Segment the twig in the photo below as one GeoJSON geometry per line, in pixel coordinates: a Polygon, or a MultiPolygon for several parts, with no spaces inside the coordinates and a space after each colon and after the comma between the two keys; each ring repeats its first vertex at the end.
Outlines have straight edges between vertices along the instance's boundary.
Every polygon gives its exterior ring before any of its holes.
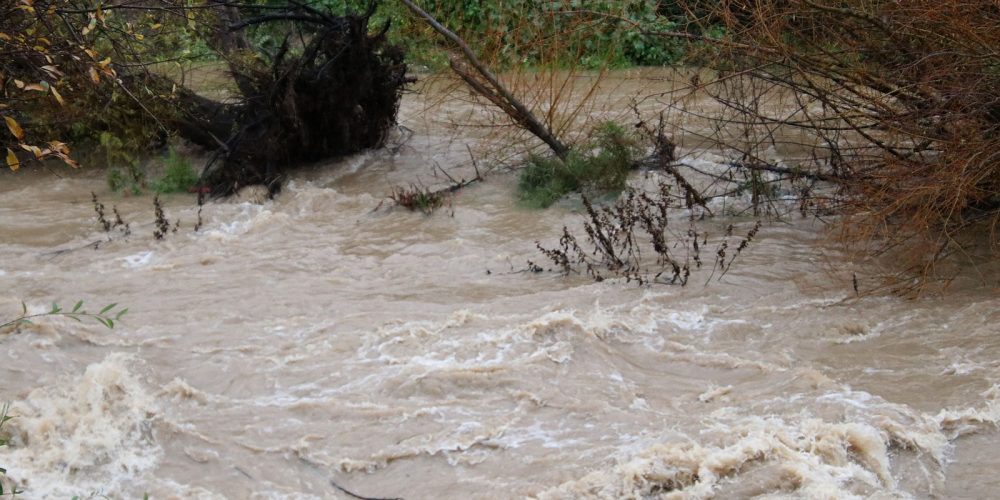
{"type": "Polygon", "coordinates": [[[435,161],[434,163],[437,169],[438,169],[454,184],[459,184],[460,182],[453,178],[440,164],[435,161]]]}
{"type": "Polygon", "coordinates": [[[40,257],[50,257],[54,258],[64,254],[87,248],[92,248],[97,249],[104,240],[96,240],[81,246],[64,249],[62,249],[46,252],[39,254],[40,257]]]}
{"type": "Polygon", "coordinates": [[[331,479],[330,484],[337,489],[353,498],[361,500],[403,500],[402,498],[396,497],[369,497],[360,495],[353,492],[341,486],[331,479]]]}
{"type": "Polygon", "coordinates": [[[249,479],[254,480],[254,478],[247,472],[241,468],[237,466],[234,466],[234,469],[249,479]]]}
{"type": "Polygon", "coordinates": [[[470,146],[466,143],[466,147],[470,155],[470,158],[472,162],[474,169],[476,173],[476,178],[477,178],[481,179],[481,175],[479,170],[478,167],[478,163],[472,151],[470,146]]]}

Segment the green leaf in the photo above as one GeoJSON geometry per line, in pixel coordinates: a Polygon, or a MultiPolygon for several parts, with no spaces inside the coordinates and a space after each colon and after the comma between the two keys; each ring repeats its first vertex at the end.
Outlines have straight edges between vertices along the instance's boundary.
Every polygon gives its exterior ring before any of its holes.
{"type": "Polygon", "coordinates": [[[103,308],[99,313],[100,314],[104,314],[112,309],[116,306],[117,306],[117,303],[111,303],[103,308]]]}
{"type": "Polygon", "coordinates": [[[61,312],[61,308],[59,307],[57,303],[53,302],[51,310],[49,314],[56,314],[60,312],[61,312]]]}
{"type": "Polygon", "coordinates": [[[83,300],[79,300],[74,306],[72,310],[74,313],[78,311],[79,311],[83,304],[83,300]]]}
{"type": "Polygon", "coordinates": [[[114,319],[116,320],[120,320],[128,311],[128,308],[126,308],[118,312],[114,319]]]}
{"type": "Polygon", "coordinates": [[[22,316],[27,315],[27,307],[24,301],[21,301],[22,309],[22,316]]]}
{"type": "Polygon", "coordinates": [[[66,316],[78,322],[82,322],[82,320],[76,315],[74,314],[70,314],[66,316]]]}

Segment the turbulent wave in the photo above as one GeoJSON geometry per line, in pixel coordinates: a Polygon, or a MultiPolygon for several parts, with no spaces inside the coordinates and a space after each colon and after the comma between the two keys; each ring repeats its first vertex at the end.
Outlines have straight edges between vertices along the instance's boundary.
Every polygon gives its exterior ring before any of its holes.
{"type": "Polygon", "coordinates": [[[90,365],[81,376],[57,385],[33,390],[24,399],[14,403],[11,413],[15,418],[8,422],[12,436],[11,447],[0,448],[0,461],[28,498],[70,497],[109,493],[120,494],[130,491],[157,467],[162,451],[153,436],[152,422],[157,413],[156,402],[133,371],[134,359],[124,354],[111,354],[103,361],[90,365]]]}
{"type": "MultiPolygon", "coordinates": [[[[813,245],[818,227],[794,218],[765,227],[725,278],[695,279],[686,287],[637,287],[609,279],[597,284],[585,276],[525,272],[526,261],[541,262],[534,242],[555,242],[566,225],[581,225],[578,201],[569,200],[543,212],[523,210],[514,204],[516,178],[499,172],[457,193],[446,211],[431,216],[391,209],[383,199],[393,186],[444,186],[451,181],[433,175],[437,161],[456,178],[470,156],[465,142],[419,134],[393,155],[376,152],[301,172],[274,201],[206,204],[196,233],[199,208],[192,199],[164,197],[168,217],[182,228],[161,242],[152,240],[151,199],[100,194],[132,223],[133,235],[94,248],[83,245],[107,237],[95,226],[88,199],[106,189],[100,179],[76,178],[7,188],[0,206],[2,318],[28,304],[77,299],[119,301],[132,311],[114,330],[52,317],[0,333],[0,398],[13,400],[12,447],[0,449],[0,462],[31,498],[103,495],[128,498],[329,498],[338,494],[331,481],[370,497],[435,498],[818,498],[951,496],[956,469],[975,498],[990,495],[1000,408],[1000,317],[995,294],[963,291],[931,302],[854,297],[849,284],[832,281],[813,245]],[[80,368],[42,388],[67,366],[80,368]]],[[[725,216],[746,206],[746,194],[710,204],[719,219],[695,221],[710,238],[747,219],[725,216]]],[[[685,156],[686,165],[708,172],[722,167],[726,157],[706,152],[685,156]]],[[[635,186],[655,188],[655,171],[632,179],[635,186]]],[[[673,228],[685,232],[693,213],[682,212],[673,228]]],[[[709,267],[714,248],[709,242],[702,256],[709,267]]],[[[419,105],[409,113],[431,120],[419,105]]]]}
{"type": "MultiPolygon", "coordinates": [[[[772,417],[748,416],[727,424],[720,421],[704,432],[710,442],[699,442],[694,439],[671,443],[656,444],[605,469],[601,469],[541,493],[538,499],[599,498],[668,498],[673,499],[733,497],[858,498],[909,498],[914,494],[934,492],[943,482],[943,472],[955,439],[961,435],[995,427],[1000,421],[999,387],[995,386],[983,395],[987,401],[982,407],[959,410],[944,410],[934,415],[916,413],[902,406],[873,401],[869,394],[860,396],[869,411],[857,421],[836,422],[814,417],[772,417]],[[928,458],[923,470],[926,477],[914,484],[903,484],[893,472],[892,461],[902,453],[928,458]]],[[[849,399],[858,395],[831,394],[827,399],[849,399]]]]}

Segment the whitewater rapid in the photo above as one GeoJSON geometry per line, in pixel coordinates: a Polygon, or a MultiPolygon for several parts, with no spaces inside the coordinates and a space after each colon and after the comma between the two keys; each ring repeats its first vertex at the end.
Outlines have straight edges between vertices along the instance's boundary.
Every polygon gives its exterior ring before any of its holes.
{"type": "MultiPolygon", "coordinates": [[[[529,272],[526,261],[544,262],[534,242],[556,242],[564,225],[579,228],[581,205],[573,198],[542,212],[517,206],[514,175],[498,172],[459,193],[433,216],[390,208],[383,200],[393,185],[446,185],[433,164],[471,177],[467,145],[427,115],[417,96],[407,96],[401,120],[414,134],[404,146],[305,168],[274,201],[214,203],[204,206],[202,230],[191,231],[199,208],[184,194],[164,199],[168,217],[182,220],[178,233],[153,241],[151,197],[121,197],[108,192],[99,173],[84,171],[58,179],[28,172],[0,175],[0,318],[18,315],[22,299],[33,313],[83,298],[91,308],[115,301],[131,310],[115,329],[53,317],[0,333],[0,399],[12,401],[11,447],[0,448],[0,462],[29,498],[142,498],[347,498],[339,487],[370,498],[986,498],[999,487],[1000,321],[995,292],[979,287],[955,287],[948,296],[909,300],[886,296],[858,297],[839,273],[838,253],[823,238],[824,223],[801,216],[764,224],[758,239],[722,280],[697,272],[685,288],[529,272]],[[133,236],[84,247],[107,238],[94,221],[91,190],[132,223],[133,236]]],[[[731,223],[744,232],[757,218],[725,215],[699,223],[712,239],[731,223]]],[[[683,232],[690,217],[679,212],[675,226],[683,232]]],[[[705,155],[691,159],[703,166],[717,160],[705,155]]]]}

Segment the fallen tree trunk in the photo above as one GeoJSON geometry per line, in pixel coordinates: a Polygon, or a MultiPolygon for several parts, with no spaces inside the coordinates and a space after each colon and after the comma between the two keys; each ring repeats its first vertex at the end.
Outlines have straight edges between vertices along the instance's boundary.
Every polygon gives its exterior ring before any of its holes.
{"type": "Polygon", "coordinates": [[[369,21],[377,6],[373,0],[365,13],[336,16],[291,0],[286,8],[256,11],[250,6],[237,16],[230,10],[222,18],[229,33],[237,33],[249,27],[272,23],[291,23],[298,32],[294,44],[288,35],[273,57],[258,49],[255,57],[246,57],[244,45],[219,42],[219,47],[231,47],[244,53],[222,54],[239,83],[240,99],[235,103],[216,102],[184,89],[174,93],[178,111],[171,124],[179,135],[201,146],[218,151],[202,173],[201,182],[213,196],[229,195],[246,185],[264,184],[273,195],[280,187],[283,174],[290,166],[353,153],[382,145],[390,129],[395,123],[402,91],[408,82],[402,50],[389,44],[386,39],[388,23],[375,33],[369,33],[369,21]]]}
{"type": "Polygon", "coordinates": [[[505,87],[491,70],[477,58],[474,52],[462,38],[447,28],[431,15],[411,0],[399,0],[412,12],[423,19],[429,26],[461,50],[467,65],[453,57],[450,64],[454,72],[476,92],[490,101],[504,112],[517,124],[544,142],[559,159],[566,160],[570,149],[551,129],[544,124],[519,100],[505,87]]]}

